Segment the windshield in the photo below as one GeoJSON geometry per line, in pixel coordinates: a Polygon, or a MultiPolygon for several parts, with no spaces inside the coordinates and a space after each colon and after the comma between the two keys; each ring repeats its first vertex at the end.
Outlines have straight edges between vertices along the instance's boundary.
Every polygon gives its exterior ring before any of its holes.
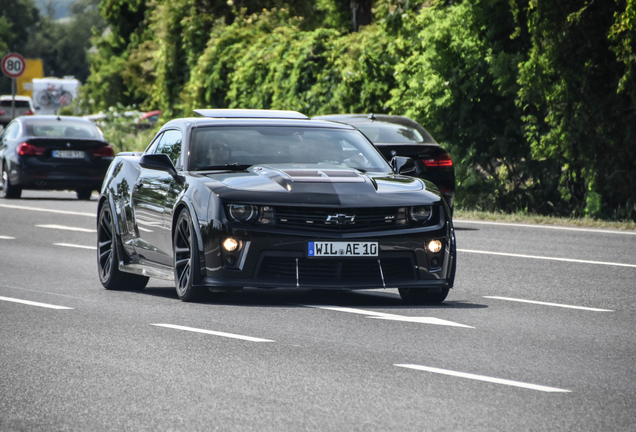
{"type": "Polygon", "coordinates": [[[269,164],[295,164],[299,166],[313,164],[326,164],[350,167],[366,171],[390,171],[390,167],[379,152],[358,131],[337,129],[290,127],[204,127],[194,129],[191,140],[189,170],[206,170],[269,164]]]}
{"type": "Polygon", "coordinates": [[[389,143],[418,143],[427,142],[434,143],[432,139],[425,139],[419,131],[414,128],[400,124],[390,123],[384,123],[374,122],[370,124],[355,124],[355,126],[367,136],[372,142],[389,143]]]}

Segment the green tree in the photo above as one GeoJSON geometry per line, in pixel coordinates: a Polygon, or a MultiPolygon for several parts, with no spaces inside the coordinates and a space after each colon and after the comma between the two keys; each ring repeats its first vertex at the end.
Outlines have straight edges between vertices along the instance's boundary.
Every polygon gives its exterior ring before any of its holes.
{"type": "Polygon", "coordinates": [[[519,81],[521,85],[519,103],[524,109],[524,123],[526,135],[531,144],[534,157],[553,160],[562,168],[558,175],[560,192],[569,212],[575,215],[600,215],[624,217],[636,210],[636,143],[636,83],[633,77],[634,18],[634,2],[607,0],[585,1],[565,0],[555,3],[531,2],[524,11],[527,16],[532,42],[528,60],[522,64],[519,81]]]}

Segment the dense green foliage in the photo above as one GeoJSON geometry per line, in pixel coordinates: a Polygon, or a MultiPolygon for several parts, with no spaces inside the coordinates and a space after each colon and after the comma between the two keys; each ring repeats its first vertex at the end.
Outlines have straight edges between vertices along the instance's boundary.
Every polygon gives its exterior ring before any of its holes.
{"type": "MultiPolygon", "coordinates": [[[[96,50],[91,56],[91,71],[78,109],[89,111],[105,110],[117,103],[142,109],[163,109],[165,120],[174,116],[191,115],[194,108],[213,107],[292,109],[311,115],[345,112],[379,112],[410,116],[425,126],[453,154],[458,183],[456,205],[461,208],[636,220],[636,0],[483,0],[461,1],[429,0],[375,0],[373,22],[355,31],[355,13],[369,6],[369,1],[316,0],[312,1],[254,0],[101,0],[100,11],[109,29],[92,37],[96,50]]],[[[8,30],[0,18],[0,34],[8,30]]]]}

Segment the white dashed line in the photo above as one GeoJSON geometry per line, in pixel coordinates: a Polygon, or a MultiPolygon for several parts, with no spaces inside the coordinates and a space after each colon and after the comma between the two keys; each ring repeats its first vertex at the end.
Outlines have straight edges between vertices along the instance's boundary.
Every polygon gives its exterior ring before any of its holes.
{"type": "Polygon", "coordinates": [[[6,236],[0,235],[0,239],[7,240],[12,240],[16,238],[14,237],[6,236]]]}
{"type": "Polygon", "coordinates": [[[551,257],[517,254],[496,252],[475,250],[457,249],[457,251],[461,252],[481,254],[516,257],[523,258],[536,259],[569,262],[589,264],[600,265],[616,266],[636,268],[636,264],[629,264],[608,262],[604,262],[574,259],[551,257]]]}
{"type": "Polygon", "coordinates": [[[613,312],[613,310],[586,307],[569,305],[553,303],[536,301],[520,299],[511,298],[494,296],[483,296],[484,298],[488,298],[502,300],[518,302],[536,304],[541,305],[558,307],[576,309],[592,311],[603,312],[613,312]]]}
{"type": "Polygon", "coordinates": [[[150,325],[174,329],[213,335],[243,340],[254,342],[274,342],[276,341],[247,336],[215,331],[201,329],[182,326],[169,324],[152,324],[150,325]]]}
{"type": "Polygon", "coordinates": [[[97,231],[93,229],[89,229],[76,227],[63,226],[59,225],[34,225],[37,227],[53,229],[62,230],[74,231],[92,233],[96,233],[97,231]]]}
{"type": "Polygon", "coordinates": [[[0,296],[0,300],[5,301],[23,304],[34,306],[42,307],[46,308],[62,310],[63,309],[72,309],[74,308],[67,307],[48,304],[24,300],[0,296]]]}
{"type": "Polygon", "coordinates": [[[351,308],[334,306],[316,305],[300,305],[305,307],[314,308],[365,315],[369,318],[388,320],[396,321],[417,323],[437,325],[451,326],[469,328],[475,328],[470,326],[465,325],[449,321],[431,317],[413,317],[397,315],[351,308]]]}
{"type": "Polygon", "coordinates": [[[88,246],[72,244],[62,243],[54,243],[54,245],[59,246],[76,248],[87,249],[95,250],[98,248],[95,246],[88,246]]]}
{"type": "Polygon", "coordinates": [[[0,204],[0,208],[5,208],[34,211],[55,213],[60,214],[75,215],[82,216],[86,216],[96,218],[96,214],[92,213],[77,212],[60,210],[48,209],[31,207],[15,205],[0,204]]]}
{"type": "Polygon", "coordinates": [[[533,384],[510,380],[490,377],[455,371],[430,367],[411,364],[394,364],[394,366],[430,372],[440,374],[464,378],[517,387],[547,392],[563,392],[567,393],[572,391],[556,388],[533,384]]]}
{"type": "Polygon", "coordinates": [[[549,229],[560,230],[579,231],[609,234],[636,235],[636,232],[632,231],[624,231],[608,230],[596,229],[582,228],[568,227],[556,226],[536,225],[528,224],[510,223],[500,222],[478,221],[457,219],[453,222],[474,224],[495,225],[513,226],[518,227],[530,228],[549,229]]]}

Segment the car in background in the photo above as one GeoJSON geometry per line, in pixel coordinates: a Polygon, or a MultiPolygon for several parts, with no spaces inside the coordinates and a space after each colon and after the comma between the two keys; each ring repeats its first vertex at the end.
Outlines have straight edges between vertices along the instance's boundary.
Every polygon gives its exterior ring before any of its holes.
{"type": "Polygon", "coordinates": [[[388,161],[395,156],[411,157],[415,162],[415,172],[411,175],[431,181],[436,185],[452,211],[454,202],[455,188],[455,176],[452,158],[448,152],[436,142],[430,134],[417,122],[407,117],[391,115],[365,114],[338,114],[332,115],[317,116],[313,119],[329,120],[349,124],[360,130],[380,151],[388,161]]]}
{"type": "Polygon", "coordinates": [[[15,103],[13,103],[13,96],[9,95],[2,95],[0,98],[0,125],[5,126],[14,118],[25,115],[34,115],[35,110],[31,97],[25,96],[15,96],[15,103]],[[14,108],[14,114],[12,118],[12,105],[14,108]]]}
{"type": "Polygon", "coordinates": [[[5,198],[20,198],[23,189],[56,190],[75,190],[79,200],[89,200],[93,190],[99,190],[107,170],[114,157],[114,152],[97,127],[89,120],[78,117],[43,115],[17,117],[6,127],[0,139],[0,167],[2,194],[5,198]]]}
{"type": "Polygon", "coordinates": [[[374,146],[354,127],[339,123],[311,119],[295,111],[204,109],[194,111],[202,117],[173,119],[162,126],[144,153],[120,153],[114,160],[103,183],[97,210],[97,270],[102,285],[107,289],[141,290],[152,276],[174,283],[179,299],[193,302],[208,294],[251,288],[350,290],[397,288],[404,301],[412,303],[441,303],[455,282],[456,250],[454,230],[447,206],[432,183],[408,175],[414,168],[412,159],[397,156],[388,163],[374,146]]]}
{"type": "Polygon", "coordinates": [[[154,127],[158,121],[160,116],[161,116],[162,112],[161,110],[152,110],[154,111],[145,112],[141,113],[134,121],[135,127],[138,129],[150,129],[154,127]]]}

